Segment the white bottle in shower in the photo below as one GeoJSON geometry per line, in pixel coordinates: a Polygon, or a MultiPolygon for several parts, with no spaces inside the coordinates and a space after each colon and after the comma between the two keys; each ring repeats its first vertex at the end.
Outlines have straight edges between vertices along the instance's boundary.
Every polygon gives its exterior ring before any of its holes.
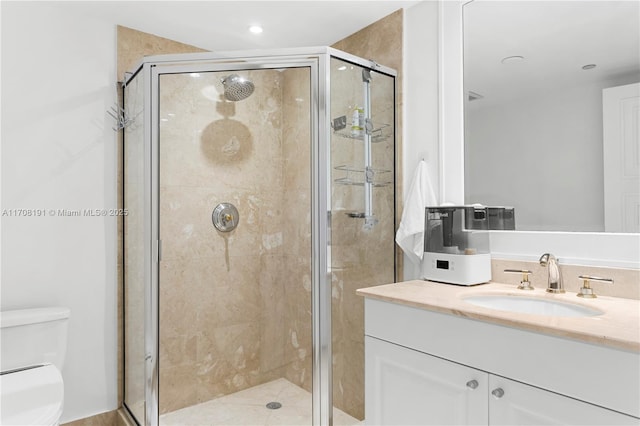
{"type": "Polygon", "coordinates": [[[364,109],[356,106],[352,113],[352,119],[351,134],[354,136],[361,136],[363,128],[362,124],[364,115],[364,109]]]}

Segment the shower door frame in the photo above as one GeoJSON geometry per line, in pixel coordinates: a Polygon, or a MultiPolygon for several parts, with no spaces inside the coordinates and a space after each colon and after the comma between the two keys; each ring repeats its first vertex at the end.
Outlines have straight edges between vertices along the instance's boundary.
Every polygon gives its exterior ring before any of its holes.
{"type": "MultiPolygon", "coordinates": [[[[395,70],[330,47],[311,47],[273,50],[257,50],[153,56],[145,57],[133,73],[127,75],[125,85],[141,72],[144,85],[144,194],[145,200],[144,215],[146,219],[144,229],[145,251],[144,262],[145,272],[145,426],[159,426],[159,268],[162,255],[162,244],[159,231],[159,184],[160,152],[159,82],[161,74],[293,68],[309,67],[310,71],[311,182],[312,348],[312,421],[313,426],[328,426],[333,424],[331,328],[332,290],[331,267],[331,189],[330,152],[331,148],[330,89],[331,78],[330,61],[332,57],[393,77],[395,83],[397,74],[395,70]]],[[[393,91],[394,123],[397,122],[396,89],[393,91]]],[[[394,153],[397,130],[394,124],[394,153]]]]}

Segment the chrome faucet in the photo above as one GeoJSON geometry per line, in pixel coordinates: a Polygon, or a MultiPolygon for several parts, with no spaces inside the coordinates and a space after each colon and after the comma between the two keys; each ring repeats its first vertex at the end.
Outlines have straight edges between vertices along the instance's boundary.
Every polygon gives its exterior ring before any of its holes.
{"type": "Polygon", "coordinates": [[[545,253],[540,257],[539,262],[541,266],[548,266],[548,286],[546,291],[552,293],[564,293],[565,291],[563,286],[562,279],[558,265],[557,258],[553,255],[549,253],[545,253]]]}

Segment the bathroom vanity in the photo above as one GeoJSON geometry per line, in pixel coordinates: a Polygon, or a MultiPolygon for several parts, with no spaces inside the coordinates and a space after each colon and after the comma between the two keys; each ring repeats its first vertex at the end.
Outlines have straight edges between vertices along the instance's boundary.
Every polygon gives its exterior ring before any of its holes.
{"type": "Polygon", "coordinates": [[[541,289],[524,292],[511,285],[492,283],[474,287],[462,287],[423,281],[410,281],[358,290],[365,300],[366,423],[372,425],[485,424],[568,424],[591,425],[640,424],[640,303],[636,300],[607,297],[585,300],[575,297],[575,293],[550,294],[541,289]],[[474,299],[514,299],[523,297],[576,308],[575,316],[558,316],[541,311],[534,314],[489,308],[470,303],[474,299]]]}

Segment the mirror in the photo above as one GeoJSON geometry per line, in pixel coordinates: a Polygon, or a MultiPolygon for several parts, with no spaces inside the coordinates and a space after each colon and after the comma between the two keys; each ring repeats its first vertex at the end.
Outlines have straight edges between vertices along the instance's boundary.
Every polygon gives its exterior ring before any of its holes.
{"type": "Polygon", "coordinates": [[[475,0],[463,6],[465,122],[465,203],[515,207],[516,231],[640,232],[640,149],[638,145],[640,114],[640,3],[632,1],[494,1],[475,0]],[[619,115],[612,118],[611,105],[619,115]],[[617,176],[623,170],[627,177],[617,176]]]}

